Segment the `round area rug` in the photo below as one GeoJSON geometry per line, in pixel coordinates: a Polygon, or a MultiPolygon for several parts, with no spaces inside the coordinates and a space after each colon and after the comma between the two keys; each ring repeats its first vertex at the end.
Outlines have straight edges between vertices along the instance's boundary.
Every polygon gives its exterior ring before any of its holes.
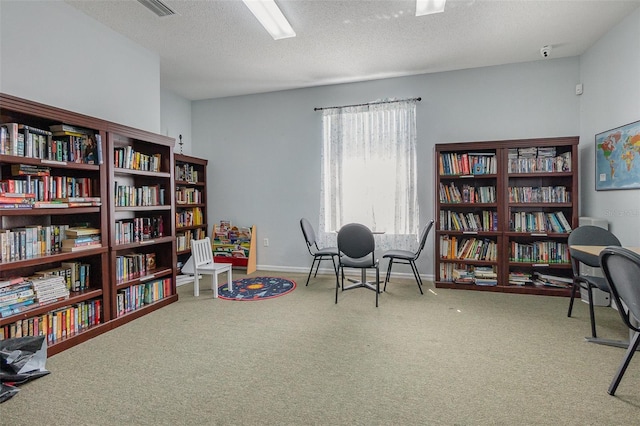
{"type": "Polygon", "coordinates": [[[293,291],[296,287],[296,283],[291,280],[275,277],[256,277],[252,278],[247,278],[233,281],[233,291],[229,291],[228,285],[225,284],[219,287],[218,292],[219,298],[230,300],[243,301],[247,301],[260,300],[282,296],[293,291]]]}

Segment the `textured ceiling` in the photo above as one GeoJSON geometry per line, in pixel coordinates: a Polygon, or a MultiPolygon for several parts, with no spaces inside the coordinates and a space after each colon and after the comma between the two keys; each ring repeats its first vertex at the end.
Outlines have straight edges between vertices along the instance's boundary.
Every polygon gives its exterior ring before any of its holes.
{"type": "Polygon", "coordinates": [[[414,0],[275,0],[296,31],[297,37],[274,41],[240,0],[163,1],[178,14],[161,19],[136,1],[94,0],[65,0],[71,5],[142,46],[160,55],[161,86],[191,100],[195,100],[258,93],[297,88],[531,61],[543,60],[540,50],[543,45],[552,45],[550,59],[580,55],[608,31],[640,6],[640,1],[592,0],[508,0],[447,0],[445,13],[416,17],[414,0]]]}

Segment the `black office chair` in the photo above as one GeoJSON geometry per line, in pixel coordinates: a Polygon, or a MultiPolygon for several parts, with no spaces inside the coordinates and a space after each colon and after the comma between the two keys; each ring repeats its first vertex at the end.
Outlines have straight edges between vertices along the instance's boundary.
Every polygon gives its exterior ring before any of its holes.
{"type": "Polygon", "coordinates": [[[338,304],[338,291],[341,286],[339,275],[341,270],[343,291],[355,288],[364,287],[375,291],[376,297],[376,307],[378,307],[379,289],[379,263],[374,254],[375,248],[375,242],[373,234],[369,228],[361,224],[351,223],[342,227],[339,231],[337,237],[337,241],[339,254],[338,261],[338,273],[336,277],[336,288],[335,303],[338,304]],[[344,285],[344,267],[361,269],[361,281],[353,285],[346,287],[344,285]],[[376,278],[375,285],[366,281],[366,269],[375,269],[376,273],[376,278]]]}
{"type": "Polygon", "coordinates": [[[600,267],[600,261],[598,256],[571,249],[571,245],[613,246],[621,246],[620,242],[616,236],[609,231],[599,227],[587,225],[588,226],[581,226],[573,230],[569,236],[568,241],[573,272],[573,282],[570,301],[567,316],[571,317],[572,309],[576,292],[581,288],[585,288],[588,293],[592,337],[597,337],[596,330],[593,299],[593,288],[597,288],[605,292],[609,293],[609,287],[604,277],[585,275],[580,274],[580,262],[588,266],[598,268],[600,267]]]}
{"type": "Polygon", "coordinates": [[[300,224],[306,243],[309,252],[313,258],[312,264],[308,276],[306,285],[308,286],[311,274],[315,264],[316,268],[314,276],[316,278],[319,267],[321,261],[330,259],[333,263],[333,267],[337,274],[338,269],[335,259],[338,255],[338,249],[335,247],[319,248],[315,231],[310,222],[305,218],[300,218],[300,224]]]}
{"type": "Polygon", "coordinates": [[[614,395],[617,388],[628,366],[640,343],[640,328],[638,321],[640,321],[640,256],[632,251],[621,247],[607,247],[600,254],[599,259],[614,302],[623,321],[630,330],[634,333],[622,362],[619,367],[608,389],[609,395],[614,395]]]}
{"type": "Polygon", "coordinates": [[[387,282],[389,281],[393,263],[409,264],[411,268],[419,288],[421,294],[423,294],[422,286],[422,282],[415,262],[420,255],[425,245],[429,233],[434,224],[434,220],[431,220],[423,229],[420,236],[419,248],[414,252],[406,250],[399,250],[395,249],[386,251],[383,255],[383,258],[389,259],[388,266],[383,291],[386,291],[387,282]]]}

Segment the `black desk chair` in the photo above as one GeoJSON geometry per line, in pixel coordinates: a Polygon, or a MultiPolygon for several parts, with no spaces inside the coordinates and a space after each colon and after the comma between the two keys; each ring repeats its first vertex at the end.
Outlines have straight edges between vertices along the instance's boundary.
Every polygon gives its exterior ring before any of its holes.
{"type": "Polygon", "coordinates": [[[608,389],[609,395],[614,395],[617,388],[628,366],[640,343],[640,328],[637,323],[640,319],[640,255],[621,247],[607,247],[600,254],[600,262],[613,299],[624,323],[634,333],[622,362],[619,367],[608,389]]]}
{"type": "Polygon", "coordinates": [[[600,268],[600,260],[598,256],[571,249],[571,245],[614,246],[621,246],[620,242],[617,237],[608,230],[599,227],[587,225],[589,226],[581,226],[573,230],[569,236],[568,243],[570,252],[573,275],[573,282],[569,306],[567,316],[571,317],[572,309],[576,292],[582,288],[586,289],[588,293],[592,338],[597,338],[594,310],[593,297],[593,288],[597,288],[605,292],[609,293],[609,287],[604,277],[585,275],[580,274],[580,262],[591,267],[600,268]]]}
{"type": "Polygon", "coordinates": [[[342,287],[343,291],[355,288],[364,287],[375,291],[376,295],[376,307],[378,307],[379,289],[379,263],[374,254],[375,248],[375,241],[372,231],[367,227],[361,224],[353,223],[344,226],[338,231],[337,240],[339,254],[338,261],[338,273],[336,277],[336,290],[335,303],[338,304],[338,291],[340,287],[339,275],[340,269],[342,272],[342,287]],[[353,285],[346,287],[344,285],[344,267],[361,269],[361,281],[353,285]],[[366,281],[366,270],[371,268],[376,270],[376,278],[375,285],[366,281]]]}
{"type": "Polygon", "coordinates": [[[388,258],[389,260],[383,291],[386,291],[387,282],[389,281],[393,263],[401,263],[410,265],[421,294],[423,294],[422,286],[422,282],[415,262],[419,257],[425,245],[428,235],[434,224],[434,220],[431,220],[423,229],[420,236],[419,248],[414,252],[406,250],[388,250],[383,254],[383,258],[388,258]]]}
{"type": "Polygon", "coordinates": [[[305,218],[300,218],[300,224],[306,243],[309,252],[313,259],[311,267],[308,276],[306,284],[308,286],[311,274],[315,264],[316,268],[314,279],[317,275],[320,263],[323,260],[331,260],[336,274],[338,270],[335,259],[338,255],[338,249],[335,247],[319,248],[315,231],[310,222],[305,218]]]}

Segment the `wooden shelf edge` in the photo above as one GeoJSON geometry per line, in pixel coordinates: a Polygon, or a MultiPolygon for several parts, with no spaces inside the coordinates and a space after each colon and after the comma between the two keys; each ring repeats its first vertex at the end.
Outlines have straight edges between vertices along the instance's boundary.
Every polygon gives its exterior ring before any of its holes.
{"type": "Polygon", "coordinates": [[[152,312],[163,307],[175,302],[178,301],[178,294],[174,294],[160,300],[144,306],[140,308],[133,311],[127,313],[119,317],[115,318],[109,322],[112,326],[112,328],[116,328],[152,312]]]}
{"type": "Polygon", "coordinates": [[[524,286],[504,286],[500,285],[494,286],[480,286],[473,284],[458,284],[446,281],[435,281],[435,287],[438,288],[462,290],[484,291],[506,293],[520,294],[541,295],[550,296],[569,297],[571,294],[571,289],[524,286]]]}
{"type": "Polygon", "coordinates": [[[90,339],[106,332],[112,329],[110,322],[106,322],[94,326],[86,330],[75,335],[71,336],[47,346],[47,355],[52,356],[72,347],[84,342],[90,339]]]}

